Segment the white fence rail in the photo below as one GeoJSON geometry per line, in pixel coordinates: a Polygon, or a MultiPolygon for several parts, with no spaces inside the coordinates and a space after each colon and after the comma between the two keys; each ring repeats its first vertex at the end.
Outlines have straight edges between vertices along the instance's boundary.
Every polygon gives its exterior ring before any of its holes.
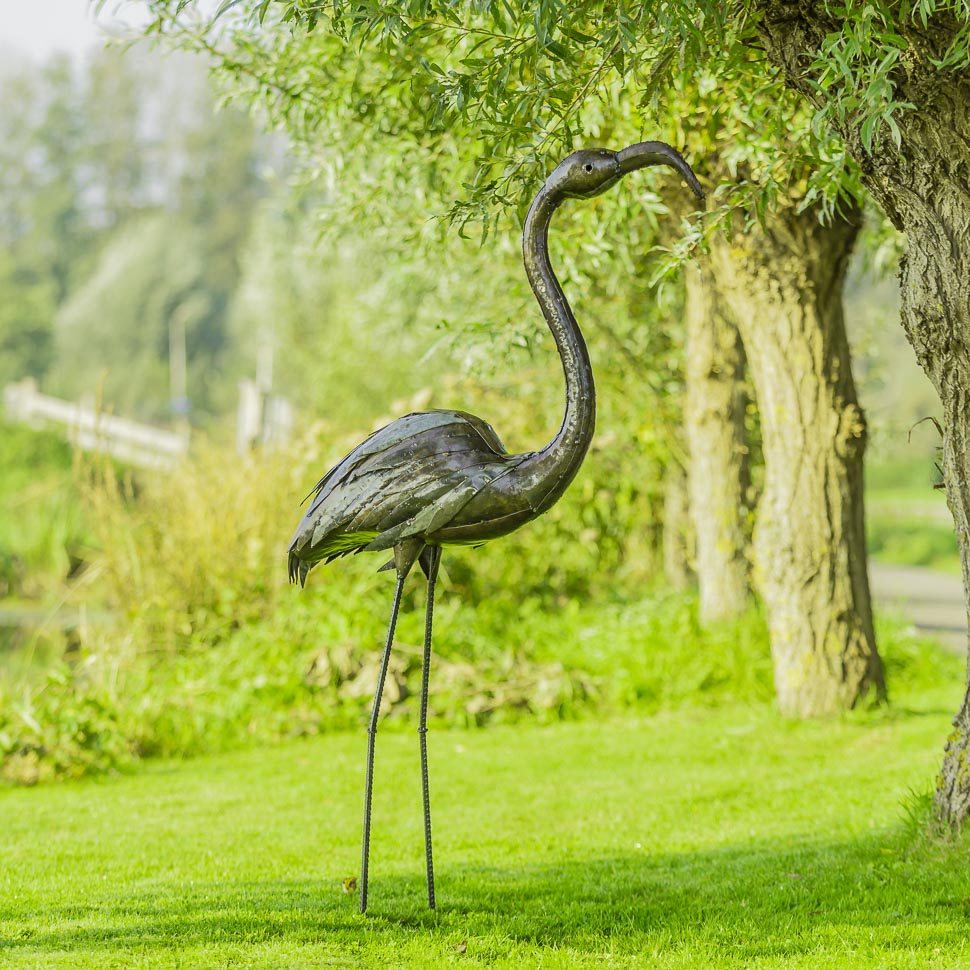
{"type": "Polygon", "coordinates": [[[40,393],[32,379],[5,386],[4,395],[5,410],[11,420],[36,425],[51,423],[66,426],[69,440],[82,449],[111,455],[130,464],[146,468],[168,468],[177,463],[188,451],[188,436],[109,414],[100,413],[90,405],[65,401],[40,393]]]}

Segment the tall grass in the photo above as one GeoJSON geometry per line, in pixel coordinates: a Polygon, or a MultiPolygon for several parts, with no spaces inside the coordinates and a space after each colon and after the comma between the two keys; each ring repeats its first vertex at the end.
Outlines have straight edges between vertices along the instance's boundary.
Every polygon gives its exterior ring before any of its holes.
{"type": "Polygon", "coordinates": [[[151,476],[118,476],[111,467],[98,463],[85,483],[85,496],[99,545],[97,592],[135,634],[140,653],[175,652],[196,641],[221,642],[234,630],[267,615],[286,578],[279,566],[285,551],[284,510],[291,485],[285,464],[279,457],[242,460],[217,448],[207,448],[172,474],[151,476]]]}

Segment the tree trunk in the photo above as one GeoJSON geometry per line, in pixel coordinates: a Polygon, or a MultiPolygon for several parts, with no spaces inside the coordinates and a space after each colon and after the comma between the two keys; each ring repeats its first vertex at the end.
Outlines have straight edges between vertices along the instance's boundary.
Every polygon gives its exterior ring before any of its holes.
{"type": "MultiPolygon", "coordinates": [[[[970,612],[970,188],[970,69],[941,71],[932,65],[952,41],[959,25],[949,14],[933,16],[925,27],[917,18],[898,18],[896,29],[910,47],[893,76],[897,100],[915,104],[917,109],[897,111],[894,116],[899,128],[899,148],[887,136],[873,154],[864,150],[859,122],[849,117],[840,129],[848,149],[860,165],[864,183],[898,229],[908,235],[908,254],[901,266],[902,322],[919,361],[940,394],[944,418],[943,473],[958,540],[965,588],[970,612]]],[[[787,82],[819,106],[824,92],[815,86],[819,73],[812,66],[826,35],[842,27],[827,16],[823,5],[764,0],[756,5],[763,15],[759,30],[770,60],[785,70],[787,82]]],[[[970,814],[970,670],[966,693],[947,743],[934,802],[939,819],[957,829],[970,814]]]]}
{"type": "Polygon", "coordinates": [[[707,624],[738,615],[747,606],[749,585],[745,527],[748,454],[745,435],[744,355],[737,327],[722,313],[707,270],[692,263],[687,265],[685,310],[687,334],[685,424],[690,456],[689,469],[690,512],[695,534],[695,565],[698,580],[700,619],[707,624]]]}
{"type": "Polygon", "coordinates": [[[878,700],[884,696],[883,668],[875,645],[866,563],[863,506],[863,455],[867,430],[856,396],[842,311],[842,285],[850,252],[860,224],[857,212],[824,227],[813,208],[799,214],[791,204],[770,215],[766,228],[756,226],[729,239],[721,233],[712,239],[710,263],[718,288],[741,332],[760,410],[766,478],[755,530],[755,583],[766,604],[779,708],[786,714],[803,717],[823,715],[853,707],[864,698],[878,700]]]}
{"type": "Polygon", "coordinates": [[[681,463],[672,458],[666,466],[664,480],[663,553],[665,578],[669,586],[678,591],[686,590],[691,584],[693,577],[692,562],[692,531],[689,514],[687,475],[681,463]]]}

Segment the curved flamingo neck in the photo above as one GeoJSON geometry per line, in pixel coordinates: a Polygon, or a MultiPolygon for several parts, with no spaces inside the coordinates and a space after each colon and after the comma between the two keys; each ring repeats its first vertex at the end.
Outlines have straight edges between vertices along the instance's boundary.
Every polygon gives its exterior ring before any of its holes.
{"type": "Polygon", "coordinates": [[[550,262],[548,250],[548,229],[553,214],[566,197],[547,184],[540,191],[529,210],[523,230],[523,257],[526,273],[537,301],[556,343],[565,375],[566,403],[562,425],[552,441],[535,456],[542,488],[535,510],[542,513],[557,500],[572,480],[581,465],[593,436],[595,421],[595,392],[592,369],[586,344],[550,262]]]}

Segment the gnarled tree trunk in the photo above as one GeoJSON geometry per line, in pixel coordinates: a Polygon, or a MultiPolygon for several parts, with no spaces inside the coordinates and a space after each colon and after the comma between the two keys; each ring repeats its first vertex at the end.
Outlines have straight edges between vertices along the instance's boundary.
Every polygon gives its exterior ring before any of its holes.
{"type": "MultiPolygon", "coordinates": [[[[849,117],[840,132],[861,167],[864,183],[898,229],[908,236],[908,254],[901,267],[902,323],[919,360],[941,397],[944,419],[943,471],[948,501],[955,523],[970,613],[970,69],[942,70],[934,66],[954,38],[959,24],[948,14],[933,16],[925,26],[915,17],[897,17],[896,29],[909,45],[911,55],[902,57],[893,76],[897,100],[913,103],[915,110],[899,110],[894,116],[899,129],[899,148],[887,136],[872,154],[863,146],[859,121],[849,117]]],[[[813,63],[826,35],[841,28],[820,4],[764,0],[755,5],[763,15],[759,29],[769,58],[785,70],[788,83],[818,105],[824,97],[813,63]]],[[[967,691],[947,742],[935,800],[938,818],[953,827],[960,827],[970,814],[970,670],[967,691]]]]}
{"type": "Polygon", "coordinates": [[[859,227],[857,214],[823,226],[812,208],[799,214],[791,204],[771,214],[766,226],[711,239],[710,265],[717,287],[740,330],[760,410],[766,478],[755,530],[755,584],[764,599],[768,616],[777,697],[781,711],[794,716],[816,716],[850,708],[864,698],[879,699],[884,695],[883,668],[875,646],[866,563],[862,486],[866,425],[856,397],[842,312],[842,286],[848,258],[859,227]]]}
{"type": "Polygon", "coordinates": [[[707,268],[693,263],[686,266],[685,314],[687,331],[685,425],[690,456],[689,479],[690,511],[695,533],[695,565],[699,590],[699,609],[702,622],[709,623],[739,615],[747,606],[749,586],[745,528],[748,454],[745,435],[744,353],[736,325],[723,314],[707,268]]]}

